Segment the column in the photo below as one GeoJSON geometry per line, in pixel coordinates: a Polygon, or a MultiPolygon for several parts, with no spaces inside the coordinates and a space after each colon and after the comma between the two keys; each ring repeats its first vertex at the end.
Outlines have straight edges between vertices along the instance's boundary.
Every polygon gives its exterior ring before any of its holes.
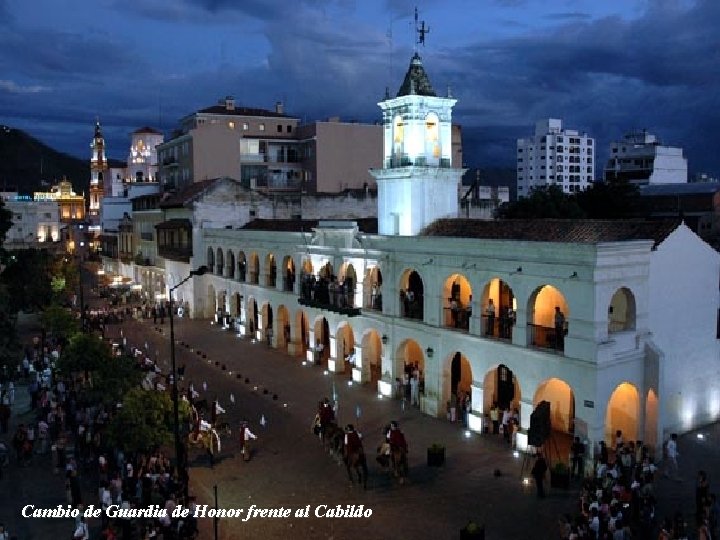
{"type": "Polygon", "coordinates": [[[338,358],[337,349],[337,340],[336,336],[330,336],[330,355],[328,361],[328,371],[336,373],[343,373],[344,371],[345,363],[344,358],[338,358]]]}
{"type": "Polygon", "coordinates": [[[394,384],[393,373],[394,372],[393,367],[392,357],[390,353],[392,347],[391,343],[382,345],[381,360],[381,378],[378,382],[378,394],[379,394],[385,397],[392,397],[394,384]]]}
{"type": "MultiPolygon", "coordinates": [[[[365,360],[363,357],[363,348],[357,345],[353,348],[355,349],[355,365],[352,369],[352,380],[359,383],[364,383],[369,381],[370,377],[370,366],[365,366],[365,360]]],[[[369,365],[369,358],[367,362],[369,365]]]]}
{"type": "Polygon", "coordinates": [[[523,451],[528,450],[528,429],[530,425],[530,416],[533,411],[533,402],[522,398],[519,404],[520,414],[520,429],[517,434],[517,449],[523,451]]]}
{"type": "Polygon", "coordinates": [[[524,347],[528,347],[528,328],[527,311],[519,306],[515,313],[516,319],[515,324],[512,329],[512,344],[524,347]]]}
{"type": "Polygon", "coordinates": [[[306,361],[313,366],[314,362],[315,348],[316,346],[314,329],[311,327],[308,332],[308,349],[306,352],[306,361]]]}

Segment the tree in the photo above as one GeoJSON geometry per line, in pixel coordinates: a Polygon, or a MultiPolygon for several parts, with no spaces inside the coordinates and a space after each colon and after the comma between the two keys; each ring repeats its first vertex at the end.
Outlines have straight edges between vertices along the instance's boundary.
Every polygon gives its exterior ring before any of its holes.
{"type": "Polygon", "coordinates": [[[101,363],[93,374],[91,387],[85,389],[85,394],[89,400],[95,403],[102,403],[109,406],[113,406],[122,401],[123,397],[131,390],[140,385],[143,375],[141,370],[134,359],[125,355],[113,357],[109,362],[101,363]]]}
{"type": "Polygon", "coordinates": [[[109,436],[111,444],[122,449],[127,452],[144,452],[159,446],[172,444],[173,438],[173,405],[169,394],[152,390],[145,390],[136,387],[127,392],[122,402],[122,406],[115,415],[110,424],[109,436]]]}
{"type": "Polygon", "coordinates": [[[46,250],[27,249],[13,252],[8,258],[7,265],[1,275],[3,282],[8,286],[10,309],[15,312],[22,310],[31,311],[38,311],[50,304],[52,297],[51,278],[49,270],[50,259],[46,250]]]}
{"type": "Polygon", "coordinates": [[[516,201],[502,205],[495,214],[498,219],[576,219],[585,217],[584,211],[578,204],[576,199],[564,193],[561,188],[555,185],[534,188],[528,197],[521,197],[516,201]]]}
{"type": "Polygon", "coordinates": [[[0,283],[0,381],[14,372],[19,361],[20,344],[17,337],[16,326],[17,313],[10,310],[10,299],[7,288],[4,284],[0,283]]]}
{"type": "Polygon", "coordinates": [[[69,310],[57,305],[51,305],[41,314],[41,322],[47,333],[52,335],[62,342],[70,338],[79,331],[79,325],[77,320],[69,310]]]}
{"type": "Polygon", "coordinates": [[[65,375],[71,375],[83,372],[86,384],[92,385],[91,374],[99,370],[103,365],[110,364],[113,360],[111,349],[103,340],[92,334],[81,333],[73,335],[68,345],[62,353],[58,362],[58,370],[65,375]]]}
{"type": "Polygon", "coordinates": [[[2,248],[4,244],[6,237],[7,232],[12,226],[12,212],[5,208],[5,202],[0,198],[0,254],[3,254],[2,248]]]}
{"type": "Polygon", "coordinates": [[[596,182],[584,191],[577,192],[576,199],[588,219],[622,219],[642,216],[643,205],[638,187],[626,181],[615,181],[611,182],[596,182]]]}

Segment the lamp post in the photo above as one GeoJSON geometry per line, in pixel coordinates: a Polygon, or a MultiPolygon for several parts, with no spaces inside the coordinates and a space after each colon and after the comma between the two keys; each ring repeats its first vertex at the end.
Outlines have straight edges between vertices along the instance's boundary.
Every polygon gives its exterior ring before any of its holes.
{"type": "Polygon", "coordinates": [[[177,471],[182,485],[184,498],[187,500],[188,494],[188,479],[185,456],[180,437],[179,412],[179,403],[175,351],[173,307],[173,292],[182,285],[195,276],[203,276],[208,270],[207,266],[203,265],[196,270],[192,270],[188,276],[176,285],[169,289],[169,302],[170,344],[171,364],[173,377],[172,398],[173,403],[174,423],[175,455],[177,471]]]}

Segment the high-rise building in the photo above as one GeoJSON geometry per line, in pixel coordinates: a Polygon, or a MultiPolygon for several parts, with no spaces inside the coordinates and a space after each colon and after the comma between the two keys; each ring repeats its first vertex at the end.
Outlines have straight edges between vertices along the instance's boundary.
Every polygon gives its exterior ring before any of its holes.
{"type": "Polygon", "coordinates": [[[662,145],[656,136],[644,130],[627,133],[621,141],[615,141],[611,143],[610,154],[604,173],[605,181],[624,180],[637,185],[688,183],[687,160],[684,156],[682,148],[662,145]]]}
{"type": "Polygon", "coordinates": [[[565,193],[572,193],[584,190],[594,181],[594,139],[576,130],[563,129],[562,119],[550,119],[537,121],[533,137],[517,139],[517,197],[527,196],[534,187],[554,185],[560,186],[565,193]]]}

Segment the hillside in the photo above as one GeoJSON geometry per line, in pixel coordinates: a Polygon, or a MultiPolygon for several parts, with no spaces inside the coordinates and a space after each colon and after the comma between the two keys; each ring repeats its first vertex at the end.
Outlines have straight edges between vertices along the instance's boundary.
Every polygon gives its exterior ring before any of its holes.
{"type": "Polygon", "coordinates": [[[0,190],[15,191],[25,194],[30,194],[34,191],[45,190],[65,176],[72,182],[74,188],[78,193],[87,192],[90,178],[89,161],[58,152],[23,131],[7,126],[0,126],[0,190]],[[40,185],[44,181],[46,185],[40,185]]]}

